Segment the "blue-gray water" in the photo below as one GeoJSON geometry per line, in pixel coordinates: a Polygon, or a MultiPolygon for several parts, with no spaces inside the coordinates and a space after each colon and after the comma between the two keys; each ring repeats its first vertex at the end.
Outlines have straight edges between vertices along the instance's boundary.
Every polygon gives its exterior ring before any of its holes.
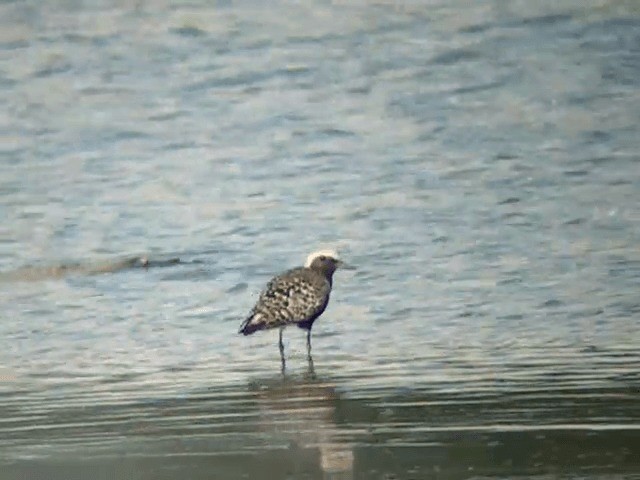
{"type": "Polygon", "coordinates": [[[130,479],[335,478],[346,479],[587,478],[640,478],[640,31],[640,7],[636,1],[324,2],[261,3],[125,1],[0,1],[0,479],[126,478],[130,479]],[[337,273],[331,304],[314,328],[314,372],[306,365],[304,332],[287,330],[288,372],[281,378],[275,331],[242,338],[236,330],[270,275],[303,262],[309,252],[321,246],[335,246],[358,271],[337,273]]]}

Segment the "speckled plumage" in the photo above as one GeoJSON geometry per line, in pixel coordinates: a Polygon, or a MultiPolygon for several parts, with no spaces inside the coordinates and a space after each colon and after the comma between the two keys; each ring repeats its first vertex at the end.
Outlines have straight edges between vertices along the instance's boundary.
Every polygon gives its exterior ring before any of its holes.
{"type": "Polygon", "coordinates": [[[241,327],[241,333],[247,335],[259,330],[268,329],[296,324],[302,328],[311,328],[313,321],[322,314],[328,303],[331,290],[331,281],[320,273],[307,267],[299,267],[287,271],[280,275],[273,278],[262,292],[256,304],[241,327]]]}
{"type": "Polygon", "coordinates": [[[294,325],[307,330],[307,345],[309,360],[311,349],[311,331],[314,321],[326,310],[331,292],[333,274],[338,267],[349,268],[337,256],[336,252],[323,250],[309,255],[304,267],[293,268],[271,279],[261,293],[258,300],[248,316],[241,325],[239,332],[245,335],[249,335],[257,331],[275,328],[280,328],[279,347],[284,372],[284,348],[282,340],[282,331],[287,326],[294,325]]]}

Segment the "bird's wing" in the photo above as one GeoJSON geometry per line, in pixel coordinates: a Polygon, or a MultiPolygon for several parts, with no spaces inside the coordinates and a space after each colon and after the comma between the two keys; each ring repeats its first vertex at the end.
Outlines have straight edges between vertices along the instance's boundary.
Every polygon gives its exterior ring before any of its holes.
{"type": "Polygon", "coordinates": [[[294,269],[272,279],[261,293],[259,299],[247,318],[241,326],[240,332],[246,335],[258,330],[273,328],[306,321],[316,317],[323,311],[326,305],[330,291],[330,284],[324,277],[306,269],[294,269]]]}

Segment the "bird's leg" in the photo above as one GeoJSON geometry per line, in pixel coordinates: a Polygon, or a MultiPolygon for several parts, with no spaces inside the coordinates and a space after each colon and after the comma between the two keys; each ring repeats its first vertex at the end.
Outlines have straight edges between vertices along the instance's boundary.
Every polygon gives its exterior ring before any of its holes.
{"type": "Polygon", "coordinates": [[[281,355],[284,355],[283,335],[283,330],[281,327],[279,330],[279,348],[281,355]]]}
{"type": "Polygon", "coordinates": [[[313,360],[311,353],[311,329],[309,329],[307,333],[307,350],[308,370],[308,374],[309,378],[315,379],[315,372],[313,360]]]}
{"type": "Polygon", "coordinates": [[[284,375],[285,365],[284,349],[283,338],[283,329],[282,327],[279,331],[279,348],[281,359],[281,364],[282,372],[284,375]]]}
{"type": "Polygon", "coordinates": [[[314,379],[316,378],[314,364],[313,359],[310,354],[308,357],[308,373],[307,373],[309,378],[314,379]]]}

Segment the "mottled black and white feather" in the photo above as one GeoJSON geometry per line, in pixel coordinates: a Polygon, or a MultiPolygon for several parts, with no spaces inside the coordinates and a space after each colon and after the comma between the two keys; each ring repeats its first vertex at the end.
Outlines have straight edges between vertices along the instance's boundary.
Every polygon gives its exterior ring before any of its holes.
{"type": "Polygon", "coordinates": [[[295,325],[307,331],[307,353],[311,370],[313,370],[313,364],[311,356],[311,332],[314,322],[324,311],[328,304],[331,291],[334,272],[339,268],[353,269],[338,258],[337,253],[332,250],[322,250],[313,253],[308,256],[304,267],[291,269],[271,279],[261,293],[258,300],[252,309],[248,317],[242,322],[239,332],[245,335],[249,335],[260,330],[279,328],[279,347],[283,375],[285,370],[285,360],[283,338],[284,326],[295,325]]]}
{"type": "Polygon", "coordinates": [[[261,293],[257,302],[246,319],[242,324],[239,332],[248,335],[256,331],[286,326],[295,324],[301,328],[310,329],[313,323],[324,311],[328,303],[331,291],[331,276],[307,266],[289,270],[273,278],[261,293]]]}

